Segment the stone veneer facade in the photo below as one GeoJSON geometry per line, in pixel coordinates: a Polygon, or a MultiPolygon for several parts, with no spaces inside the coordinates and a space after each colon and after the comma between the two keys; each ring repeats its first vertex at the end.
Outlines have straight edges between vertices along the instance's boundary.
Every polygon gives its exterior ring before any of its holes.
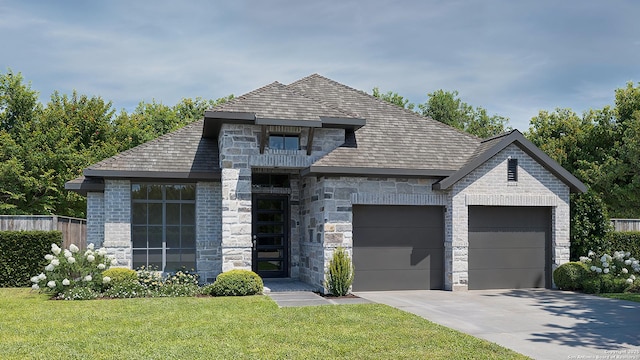
{"type": "MultiPolygon", "coordinates": [[[[219,272],[237,268],[251,269],[252,251],[252,193],[265,192],[289,194],[291,230],[289,276],[322,288],[326,268],[335,248],[341,246],[352,252],[352,213],[354,205],[424,205],[445,207],[445,290],[466,290],[468,286],[468,206],[543,206],[552,208],[552,261],[554,268],[569,260],[569,187],[515,145],[510,145],[448,189],[441,191],[432,190],[435,179],[378,177],[320,176],[299,177],[299,172],[344,142],[344,129],[315,129],[313,153],[307,156],[305,147],[308,130],[304,128],[269,126],[269,132],[299,134],[302,149],[298,151],[271,150],[259,151],[261,126],[223,124],[219,135],[221,182],[198,182],[196,200],[197,232],[197,265],[202,281],[211,282],[219,272]],[[251,177],[256,171],[291,175],[289,189],[266,189],[252,188],[251,177]],[[519,173],[517,182],[507,182],[507,161],[509,157],[518,159],[519,173]]],[[[108,249],[123,266],[131,266],[131,183],[127,180],[112,180],[106,179],[104,193],[88,193],[88,242],[108,249]]]]}

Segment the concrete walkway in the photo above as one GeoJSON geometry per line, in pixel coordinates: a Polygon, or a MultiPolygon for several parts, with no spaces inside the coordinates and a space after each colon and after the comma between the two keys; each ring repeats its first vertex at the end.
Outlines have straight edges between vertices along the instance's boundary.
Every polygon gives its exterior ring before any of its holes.
{"type": "Polygon", "coordinates": [[[434,322],[496,343],[536,359],[631,359],[640,360],[640,303],[602,298],[584,294],[538,289],[526,290],[503,290],[456,292],[440,291],[411,291],[357,292],[356,295],[374,302],[386,304],[417,315],[434,322]]]}
{"type": "Polygon", "coordinates": [[[361,298],[334,298],[321,296],[316,293],[319,289],[298,280],[288,279],[264,279],[264,293],[269,296],[277,303],[279,307],[295,307],[308,306],[335,305],[354,304],[371,303],[371,301],[361,298]]]}

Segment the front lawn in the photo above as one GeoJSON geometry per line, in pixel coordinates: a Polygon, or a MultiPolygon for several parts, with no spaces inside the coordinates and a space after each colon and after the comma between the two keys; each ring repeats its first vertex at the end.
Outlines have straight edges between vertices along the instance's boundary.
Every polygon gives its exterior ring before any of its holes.
{"type": "Polygon", "coordinates": [[[329,359],[338,358],[371,359],[385,358],[390,359],[525,359],[526,357],[496,345],[429,322],[417,316],[377,304],[307,307],[299,308],[280,308],[270,299],[264,296],[213,298],[144,298],[113,300],[73,301],[52,301],[27,289],[0,289],[0,359],[86,359],[232,359],[236,358],[283,359],[329,359]]]}
{"type": "Polygon", "coordinates": [[[636,302],[640,302],[640,293],[605,293],[603,294],[598,294],[598,295],[603,297],[616,299],[632,301],[636,302]]]}

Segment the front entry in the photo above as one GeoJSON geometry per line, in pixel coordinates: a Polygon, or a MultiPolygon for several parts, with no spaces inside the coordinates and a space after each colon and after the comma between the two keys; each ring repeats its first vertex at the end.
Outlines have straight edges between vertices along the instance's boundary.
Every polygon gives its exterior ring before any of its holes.
{"type": "Polygon", "coordinates": [[[253,242],[252,263],[252,270],[264,278],[283,277],[288,277],[289,241],[288,197],[277,195],[254,194],[252,204],[252,238],[253,242]]]}

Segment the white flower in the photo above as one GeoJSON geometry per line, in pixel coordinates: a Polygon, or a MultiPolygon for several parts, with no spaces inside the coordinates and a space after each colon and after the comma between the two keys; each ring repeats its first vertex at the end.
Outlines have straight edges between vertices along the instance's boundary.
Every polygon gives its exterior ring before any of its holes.
{"type": "Polygon", "coordinates": [[[619,259],[617,260],[621,260],[625,257],[625,253],[621,251],[618,251],[614,253],[614,258],[619,259]]]}
{"type": "Polygon", "coordinates": [[[46,275],[44,273],[40,273],[38,276],[38,279],[41,280],[46,280],[46,275]]]}
{"type": "Polygon", "coordinates": [[[38,283],[39,281],[39,280],[38,276],[34,276],[30,278],[30,281],[34,283],[38,283]]]}
{"type": "Polygon", "coordinates": [[[92,276],[90,275],[86,275],[83,280],[86,282],[92,281],[92,276]]]}
{"type": "Polygon", "coordinates": [[[590,261],[591,259],[588,257],[582,256],[579,258],[580,262],[586,263],[590,261]]]}
{"type": "Polygon", "coordinates": [[[95,253],[91,250],[86,250],[84,254],[85,256],[92,255],[95,253]]]}
{"type": "Polygon", "coordinates": [[[631,284],[635,281],[634,280],[630,278],[626,280],[626,283],[631,284]]]}
{"type": "Polygon", "coordinates": [[[636,277],[634,275],[630,275],[629,278],[633,280],[636,280],[636,277]]]}
{"type": "Polygon", "coordinates": [[[600,258],[600,261],[604,263],[605,262],[607,261],[607,256],[606,254],[604,255],[600,258]]]}
{"type": "Polygon", "coordinates": [[[88,262],[92,262],[95,261],[95,256],[90,254],[90,255],[87,256],[87,260],[88,262]]]}
{"type": "Polygon", "coordinates": [[[50,288],[55,288],[56,286],[56,282],[52,280],[48,282],[47,285],[50,288]]]}
{"type": "Polygon", "coordinates": [[[594,252],[590,250],[588,253],[588,256],[591,257],[595,255],[595,253],[594,252]]]}
{"type": "Polygon", "coordinates": [[[626,252],[625,255],[625,257],[628,257],[632,254],[630,252],[626,252]]]}
{"type": "Polygon", "coordinates": [[[100,248],[98,251],[98,255],[105,256],[107,253],[106,249],[103,247],[104,248],[100,248]]]}
{"type": "Polygon", "coordinates": [[[31,288],[34,290],[38,290],[39,288],[38,284],[33,284],[31,288]]]}
{"type": "Polygon", "coordinates": [[[107,276],[106,276],[104,277],[103,278],[103,283],[105,283],[105,284],[110,282],[111,280],[111,278],[107,276]]]}
{"type": "Polygon", "coordinates": [[[50,261],[55,258],[54,257],[54,256],[50,254],[46,254],[48,255],[45,255],[45,259],[49,261],[50,261]]]}
{"type": "Polygon", "coordinates": [[[598,273],[602,273],[602,269],[600,268],[596,268],[595,272],[596,271],[598,273]]]}
{"type": "Polygon", "coordinates": [[[55,258],[51,260],[51,265],[56,266],[58,266],[60,263],[59,259],[55,258]]]}
{"type": "Polygon", "coordinates": [[[609,262],[608,264],[605,260],[605,262],[602,262],[602,266],[606,268],[609,267],[609,262]]]}
{"type": "Polygon", "coordinates": [[[90,243],[87,245],[87,249],[90,250],[94,250],[94,245],[93,243],[90,243]]]}
{"type": "Polygon", "coordinates": [[[62,249],[55,244],[52,244],[51,246],[51,250],[53,254],[57,255],[60,254],[61,250],[62,249]]]}
{"type": "Polygon", "coordinates": [[[66,258],[68,258],[72,256],[72,254],[69,250],[65,249],[64,252],[65,259],[66,258]]]}
{"type": "Polygon", "coordinates": [[[76,253],[80,250],[79,249],[75,244],[71,244],[69,247],[69,249],[72,253],[76,253]]]}
{"type": "Polygon", "coordinates": [[[69,257],[67,260],[69,264],[72,264],[76,262],[76,259],[72,256],[73,257],[69,257]]]}
{"type": "Polygon", "coordinates": [[[609,273],[609,268],[605,268],[603,272],[606,274],[609,273]]]}
{"type": "Polygon", "coordinates": [[[54,270],[54,266],[52,264],[48,264],[45,268],[44,267],[45,271],[49,271],[49,272],[54,270]]]}
{"type": "Polygon", "coordinates": [[[113,266],[118,264],[117,260],[114,258],[112,258],[110,264],[111,265],[113,266]]]}
{"type": "Polygon", "coordinates": [[[66,278],[62,281],[62,285],[66,286],[70,285],[70,281],[66,278]]]}
{"type": "Polygon", "coordinates": [[[621,269],[622,273],[627,274],[628,273],[628,269],[624,268],[621,269]]]}
{"type": "Polygon", "coordinates": [[[624,263],[627,265],[631,265],[632,261],[628,259],[627,261],[626,259],[624,263]]]}
{"type": "Polygon", "coordinates": [[[101,263],[97,265],[97,268],[101,270],[104,270],[106,268],[105,264],[101,263]]]}
{"type": "Polygon", "coordinates": [[[597,267],[594,265],[590,267],[591,272],[592,271],[596,271],[597,267]]]}

